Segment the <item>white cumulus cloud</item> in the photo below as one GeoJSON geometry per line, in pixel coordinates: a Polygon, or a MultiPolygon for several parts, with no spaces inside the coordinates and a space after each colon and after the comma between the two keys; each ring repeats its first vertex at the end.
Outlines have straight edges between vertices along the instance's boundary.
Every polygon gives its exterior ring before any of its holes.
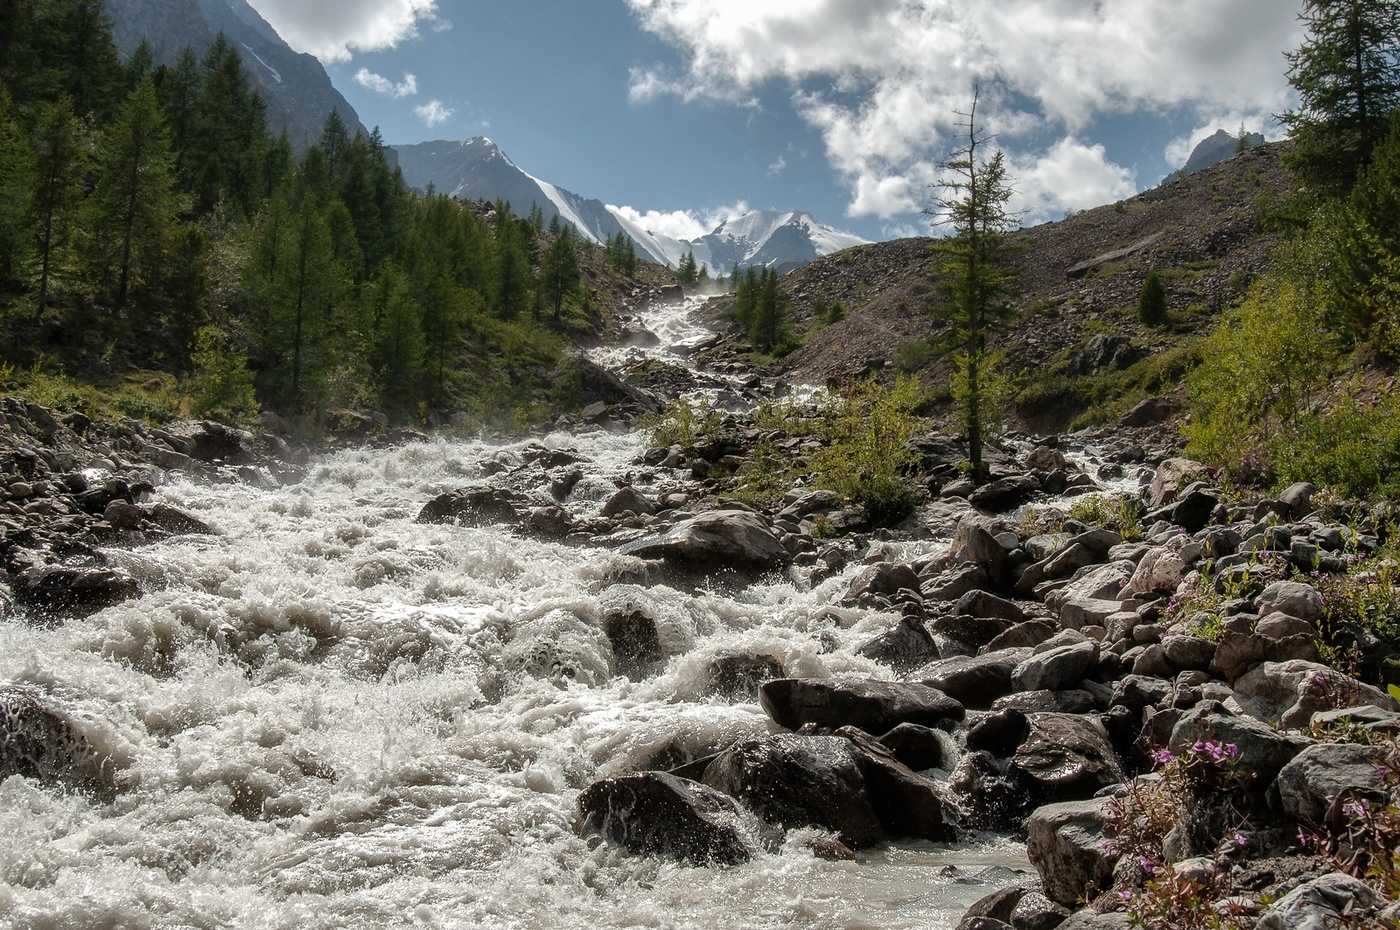
{"type": "Polygon", "coordinates": [[[354,80],[360,85],[379,94],[396,98],[401,98],[415,95],[418,91],[416,76],[411,73],[405,73],[403,81],[396,83],[385,77],[362,67],[355,73],[354,80]]]}
{"type": "Polygon", "coordinates": [[[1300,41],[1299,0],[1005,0],[973,3],[960,0],[626,0],[643,28],[681,51],[685,64],[679,73],[643,63],[632,70],[632,97],[639,102],[663,95],[737,103],[752,102],[762,88],[776,83],[790,89],[798,113],[823,134],[828,160],[849,185],[851,215],[893,216],[923,206],[938,163],[956,143],[959,110],[967,110],[974,84],[980,86],[979,121],[1027,175],[1018,179],[1024,205],[1032,210],[1082,207],[1089,196],[1115,196],[1132,177],[1131,169],[1109,163],[1103,151],[1076,141],[1099,118],[1132,112],[1187,111],[1202,122],[1220,113],[1238,113],[1248,125],[1289,107],[1284,51],[1300,41]]]}
{"type": "Polygon", "coordinates": [[[324,61],[348,61],[355,51],[375,51],[392,47],[419,34],[420,22],[435,30],[450,28],[450,24],[439,17],[436,0],[248,0],[293,49],[311,54],[324,61]]]}
{"type": "Polygon", "coordinates": [[[654,234],[678,240],[695,240],[708,234],[724,222],[751,212],[747,202],[740,201],[734,204],[716,207],[705,211],[682,210],[670,211],[640,211],[633,207],[608,205],[608,209],[622,219],[630,222],[654,234]]]}
{"type": "Polygon", "coordinates": [[[447,107],[439,100],[434,99],[413,108],[413,113],[430,128],[447,121],[454,115],[455,110],[447,107]]]}

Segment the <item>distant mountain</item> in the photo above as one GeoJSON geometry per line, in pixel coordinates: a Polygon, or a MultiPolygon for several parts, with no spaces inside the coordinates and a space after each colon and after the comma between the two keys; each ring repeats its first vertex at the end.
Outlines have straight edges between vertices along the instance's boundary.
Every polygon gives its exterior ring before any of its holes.
{"type": "Polygon", "coordinates": [[[221,31],[240,53],[246,72],[266,102],[268,125],[275,134],[285,127],[293,145],[299,152],[320,138],[326,118],[336,108],[352,134],[366,131],[353,107],[334,87],[320,62],[312,55],[294,52],[245,0],[103,0],[107,11],[113,20],[114,41],[125,59],[144,36],[150,42],[157,64],[173,65],[186,44],[201,54],[221,31]]]}
{"type": "Polygon", "coordinates": [[[1213,135],[1201,141],[1193,150],[1184,167],[1171,175],[1167,180],[1188,176],[1213,166],[1235,155],[1242,149],[1254,148],[1265,143],[1265,137],[1259,133],[1245,133],[1241,136],[1235,136],[1223,129],[1218,129],[1213,135]]]}
{"type": "Polygon", "coordinates": [[[726,222],[697,240],[678,240],[644,228],[597,199],[589,199],[534,177],[519,168],[489,139],[478,137],[462,142],[436,141],[394,147],[407,184],[424,190],[431,184],[438,191],[464,199],[505,200],[521,215],[537,204],[547,218],[556,215],[590,241],[604,242],[622,231],[633,239],[640,256],[674,268],[689,251],[715,274],[728,274],[733,266],[763,265],[786,271],[807,264],[817,258],[868,241],[825,225],[806,212],[754,211],[726,222]]]}

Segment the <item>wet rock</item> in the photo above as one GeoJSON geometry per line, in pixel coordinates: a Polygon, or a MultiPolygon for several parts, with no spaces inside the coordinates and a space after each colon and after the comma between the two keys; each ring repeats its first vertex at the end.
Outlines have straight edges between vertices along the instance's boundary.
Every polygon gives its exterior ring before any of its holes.
{"type": "Polygon", "coordinates": [[[1044,895],[1037,892],[1031,892],[1022,897],[1014,909],[1010,922],[1014,930],[1056,930],[1070,915],[1070,909],[1054,902],[1044,895]]]}
{"type": "Polygon", "coordinates": [[[1027,855],[1042,877],[1044,895],[1055,903],[1071,908],[1109,888],[1118,856],[1111,850],[1109,829],[1109,803],[1107,798],[1050,804],[1038,808],[1027,821],[1027,855]]]}
{"type": "Polygon", "coordinates": [[[52,564],[32,567],[20,573],[12,582],[12,592],[17,603],[28,610],[34,618],[48,622],[84,617],[116,604],[141,597],[143,592],[138,581],[123,572],[105,567],[52,564]]]}
{"type": "Polygon", "coordinates": [[[1030,730],[1011,761],[1012,771],[1018,773],[1035,797],[1058,801],[1088,798],[1104,787],[1122,783],[1124,775],[1116,753],[1101,722],[1093,717],[1062,713],[1033,713],[1028,715],[1030,730]]]}
{"type": "Polygon", "coordinates": [[[1022,623],[1016,624],[998,635],[981,648],[981,652],[988,654],[1003,650],[1024,647],[1035,647],[1053,637],[1061,628],[1058,624],[1050,620],[1042,618],[1034,618],[1022,623]]]}
{"type": "Polygon", "coordinates": [[[707,672],[710,692],[733,700],[757,701],[759,688],[763,683],[784,676],[784,670],[781,662],[772,656],[732,654],[717,656],[711,660],[707,672]]]}
{"type": "Polygon", "coordinates": [[[1008,757],[1014,754],[1030,733],[1030,725],[1026,713],[1014,708],[1008,708],[982,716],[967,730],[966,745],[969,751],[984,751],[998,757],[1008,757]]]}
{"type": "Polygon", "coordinates": [[[777,734],[742,741],[718,755],[706,769],[703,783],[737,799],[765,821],[788,829],[813,825],[838,832],[842,842],[854,848],[872,845],[884,838],[884,831],[870,798],[855,750],[850,741],[836,736],[806,736],[794,734],[777,734]]]}
{"type": "Polygon", "coordinates": [[[1030,892],[1034,886],[1024,885],[1013,885],[994,891],[975,902],[965,911],[958,930],[965,930],[968,921],[975,918],[981,918],[1009,924],[1013,911],[1023,896],[1030,892]]]}
{"type": "Polygon", "coordinates": [[[775,844],[777,837],[732,798],[708,786],[660,772],[642,772],[596,782],[581,793],[577,802],[581,819],[578,828],[581,835],[598,834],[636,854],[657,855],[703,865],[714,863],[733,864],[747,861],[767,846],[775,844]]]}
{"type": "Polygon", "coordinates": [[[874,680],[850,681],[787,678],[766,682],[759,689],[760,702],[767,715],[780,725],[795,731],[808,724],[820,728],[856,727],[872,734],[883,734],[901,723],[907,722],[936,727],[948,721],[961,720],[965,714],[964,706],[938,690],[921,684],[874,680]]]}
{"type": "Polygon", "coordinates": [[[1021,623],[1027,619],[1022,608],[1013,602],[983,590],[970,590],[959,599],[955,607],[955,614],[984,618],[997,618],[1013,623],[1021,623]]]}
{"type": "Polygon", "coordinates": [[[937,768],[945,763],[943,743],[938,731],[918,724],[902,723],[879,737],[879,742],[891,752],[900,763],[915,771],[937,768]]]}
{"type": "Polygon", "coordinates": [[[566,536],[576,528],[573,518],[564,508],[554,505],[531,508],[524,522],[524,530],[546,538],[560,539],[566,536]]]}
{"type": "Polygon", "coordinates": [[[214,529],[204,521],[185,512],[163,503],[154,503],[147,508],[146,516],[149,523],[172,535],[215,535],[214,529]]]}
{"type": "Polygon", "coordinates": [[[992,512],[1001,512],[1016,506],[1040,491],[1040,482],[1031,475],[1018,475],[995,480],[979,487],[969,495],[969,501],[978,508],[992,512]]]}
{"type": "Polygon", "coordinates": [[[656,513],[657,507],[655,503],[635,488],[631,486],[626,486],[621,488],[606,500],[600,511],[601,516],[611,518],[629,512],[639,515],[651,515],[656,513]]]}
{"type": "Polygon", "coordinates": [[[63,784],[81,788],[103,789],[111,787],[113,772],[112,762],[97,753],[89,742],[73,725],[69,718],[51,699],[32,689],[21,687],[0,687],[0,782],[15,774],[47,784],[63,784]]]}
{"type": "Polygon", "coordinates": [[[663,655],[655,620],[640,611],[620,611],[606,615],[603,619],[603,629],[612,647],[617,671],[628,678],[637,679],[645,676],[663,655]]]}
{"type": "Polygon", "coordinates": [[[904,672],[920,667],[938,655],[937,645],[922,620],[914,616],[903,616],[892,629],[869,640],[858,649],[858,654],[889,666],[900,672],[904,672]]]}
{"type": "Polygon", "coordinates": [[[791,563],[792,557],[768,523],[759,515],[739,510],[721,510],[704,513],[678,524],[663,534],[628,543],[618,549],[622,553],[645,559],[661,558],[689,565],[702,565],[708,568],[733,568],[751,570],[780,567],[791,563]]]}
{"type": "Polygon", "coordinates": [[[1026,654],[1027,650],[1009,649],[980,656],[959,656],[933,662],[917,671],[913,677],[922,683],[939,690],[968,707],[983,709],[990,707],[993,701],[1012,692],[1012,671],[1026,654]]]}
{"type": "Polygon", "coordinates": [[[968,563],[945,571],[938,576],[924,581],[919,587],[927,601],[954,601],[971,591],[979,591],[991,584],[991,580],[987,576],[987,570],[978,564],[968,563]]]}
{"type": "Polygon", "coordinates": [[[846,593],[845,600],[854,603],[858,603],[873,595],[892,596],[902,589],[919,590],[921,581],[916,572],[909,565],[886,562],[880,562],[867,566],[859,571],[852,580],[846,593]]]}
{"type": "Polygon", "coordinates": [[[1084,714],[1096,710],[1097,706],[1094,696],[1086,691],[1074,689],[1056,691],[1042,690],[1015,693],[999,698],[993,702],[991,710],[996,711],[1011,708],[1020,710],[1028,714],[1047,713],[1084,714]]]}
{"type": "Polygon", "coordinates": [[[426,524],[446,524],[453,523],[471,527],[495,524],[510,524],[519,520],[522,501],[512,492],[484,485],[477,485],[443,493],[428,502],[419,513],[416,522],[426,524]]]}

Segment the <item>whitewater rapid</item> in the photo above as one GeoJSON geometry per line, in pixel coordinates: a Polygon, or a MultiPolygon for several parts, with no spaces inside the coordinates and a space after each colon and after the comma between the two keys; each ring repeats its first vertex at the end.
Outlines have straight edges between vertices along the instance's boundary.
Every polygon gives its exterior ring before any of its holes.
{"type": "Polygon", "coordinates": [[[736,867],[705,868],[634,856],[574,832],[576,795],[595,779],[643,768],[663,754],[698,756],[774,728],[757,705],[712,696],[707,676],[710,659],[736,653],[774,657],[790,676],[891,676],[890,670],[855,654],[858,645],[893,624],[895,616],[837,607],[850,572],[811,587],[800,576],[774,575],[742,590],[660,584],[641,562],[606,549],[537,541],[501,529],[416,524],[427,500],[525,460],[532,443],[582,456],[585,476],[564,505],[577,515],[594,514],[643,449],[638,435],[595,430],[506,443],[433,441],[394,449],[343,452],[314,461],[301,484],[277,490],[170,479],[154,497],[204,520],[218,532],[107,554],[144,585],[144,597],[50,629],[16,618],[0,622],[0,683],[38,689],[63,701],[87,740],[116,764],[118,789],[111,798],[67,791],[15,776],[0,784],[0,926],[20,928],[626,928],[946,928],[970,903],[1026,867],[1020,844],[994,836],[954,847],[921,842],[884,845],[843,863],[815,859],[798,831],[781,850],[736,867]],[[644,613],[656,622],[664,657],[657,674],[635,681],[618,675],[602,618],[619,611],[644,613]]]}

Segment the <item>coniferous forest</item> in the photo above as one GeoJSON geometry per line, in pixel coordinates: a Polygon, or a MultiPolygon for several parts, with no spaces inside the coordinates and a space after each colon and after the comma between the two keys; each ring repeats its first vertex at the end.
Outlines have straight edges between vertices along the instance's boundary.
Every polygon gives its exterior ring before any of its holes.
{"type": "MultiPolygon", "coordinates": [[[[339,114],[331,113],[318,143],[297,154],[284,134],[270,134],[262,101],[246,79],[238,51],[221,36],[201,55],[187,48],[174,66],[155,66],[148,46],[120,61],[100,0],[16,0],[0,11],[0,357],[6,379],[57,377],[116,386],[109,393],[130,415],[160,414],[150,406],[237,421],[267,408],[309,429],[336,407],[379,409],[396,422],[421,423],[456,414],[471,423],[528,421],[570,405],[577,380],[563,352],[567,330],[596,325],[596,313],[580,275],[579,251],[593,249],[555,222],[546,229],[537,206],[522,220],[505,204],[463,203],[435,192],[408,189],[377,131],[351,136],[339,114]],[[132,393],[119,388],[134,372],[161,390],[132,393]]],[[[609,273],[622,277],[637,271],[629,241],[597,250],[609,273]]]]}

